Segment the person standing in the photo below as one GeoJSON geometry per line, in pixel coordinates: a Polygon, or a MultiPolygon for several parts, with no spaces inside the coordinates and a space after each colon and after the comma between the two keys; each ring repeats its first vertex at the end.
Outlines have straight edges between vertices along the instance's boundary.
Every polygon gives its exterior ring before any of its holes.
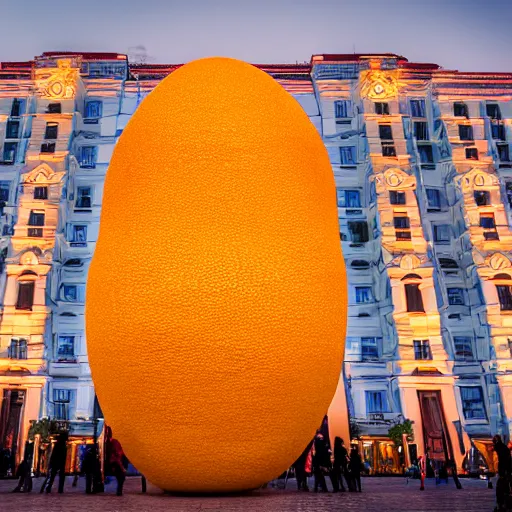
{"type": "Polygon", "coordinates": [[[341,491],[345,492],[346,490],[343,483],[343,476],[347,484],[349,490],[351,486],[350,480],[348,476],[348,468],[349,458],[348,453],[344,445],[344,441],[340,437],[336,437],[334,444],[334,462],[333,473],[337,481],[341,491]]]}
{"type": "Polygon", "coordinates": [[[361,476],[360,476],[362,468],[362,462],[357,448],[353,447],[350,453],[350,461],[349,466],[352,477],[354,490],[358,492],[362,492],[361,485],[361,476]]]}
{"type": "Polygon", "coordinates": [[[126,476],[125,475],[125,469],[123,463],[124,454],[120,442],[112,437],[112,431],[110,427],[107,427],[107,443],[108,447],[107,451],[108,455],[108,461],[112,474],[117,479],[117,496],[122,496],[123,487],[126,476]]]}
{"type": "Polygon", "coordinates": [[[61,432],[59,435],[51,453],[49,465],[50,476],[48,484],[46,488],[46,493],[51,493],[52,487],[57,473],[59,473],[59,479],[58,492],[63,493],[65,481],[65,469],[67,454],[67,450],[68,432],[61,432]]]}
{"type": "Polygon", "coordinates": [[[507,497],[510,493],[510,481],[512,474],[512,459],[510,449],[503,442],[500,435],[495,435],[493,438],[493,444],[494,450],[498,458],[498,480],[496,484],[496,490],[497,510],[505,510],[507,497]]]}
{"type": "Polygon", "coordinates": [[[330,454],[327,446],[321,433],[317,433],[314,443],[313,468],[315,481],[314,488],[315,492],[318,492],[319,488],[321,492],[328,492],[325,479],[325,474],[331,474],[331,465],[330,454]]]}
{"type": "Polygon", "coordinates": [[[295,473],[297,484],[298,491],[309,491],[308,483],[307,480],[306,463],[314,441],[312,439],[305,449],[299,457],[294,463],[293,466],[295,473]]]}

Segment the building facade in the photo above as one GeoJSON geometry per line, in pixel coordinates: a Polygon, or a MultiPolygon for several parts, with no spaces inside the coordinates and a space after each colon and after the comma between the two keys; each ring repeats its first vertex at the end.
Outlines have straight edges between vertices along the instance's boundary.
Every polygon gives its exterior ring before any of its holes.
{"type": "MultiPolygon", "coordinates": [[[[347,407],[350,417],[352,442],[357,443],[368,467],[375,473],[399,472],[407,461],[425,453],[439,464],[453,459],[462,472],[470,453],[476,450],[491,468],[490,438],[497,433],[509,438],[512,433],[512,170],[510,143],[512,139],[512,74],[466,73],[441,69],[438,65],[411,63],[396,54],[375,55],[314,55],[309,65],[259,65],[295,97],[320,132],[329,153],[336,182],[341,244],[347,267],[349,306],[345,361],[340,384],[328,414],[331,433],[348,438],[347,407]],[[414,439],[398,450],[387,434],[390,427],[411,419],[414,439]]],[[[98,409],[88,364],[84,326],[85,283],[98,232],[104,180],[116,141],[143,98],[179,65],[129,65],[125,54],[45,53],[29,62],[0,64],[0,205],[1,209],[0,340],[0,445],[12,453],[13,465],[21,460],[31,421],[47,417],[66,423],[72,435],[71,469],[78,445],[98,435],[98,409]]]]}

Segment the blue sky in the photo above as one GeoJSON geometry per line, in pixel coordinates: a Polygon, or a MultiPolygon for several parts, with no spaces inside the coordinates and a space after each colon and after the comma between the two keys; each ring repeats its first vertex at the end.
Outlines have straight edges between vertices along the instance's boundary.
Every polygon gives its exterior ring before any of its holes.
{"type": "Polygon", "coordinates": [[[38,0],[2,0],[0,41],[0,61],[28,60],[45,51],[53,50],[133,52],[136,46],[143,47],[150,63],[180,63],[207,56],[222,55],[238,58],[254,63],[289,63],[308,61],[313,53],[369,53],[390,52],[402,54],[411,61],[434,62],[446,68],[467,71],[512,71],[512,0],[175,0],[53,0],[49,3],[38,0]]]}

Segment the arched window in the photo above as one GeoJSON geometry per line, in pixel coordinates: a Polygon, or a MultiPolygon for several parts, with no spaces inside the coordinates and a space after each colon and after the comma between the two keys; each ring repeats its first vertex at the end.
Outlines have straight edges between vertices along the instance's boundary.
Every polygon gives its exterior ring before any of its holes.
{"type": "MultiPolygon", "coordinates": [[[[422,296],[421,290],[419,288],[420,283],[416,282],[409,282],[404,284],[405,291],[407,311],[410,312],[425,312],[422,296]]],[[[407,274],[401,281],[421,281],[421,276],[414,274],[407,274]]]]}
{"type": "Polygon", "coordinates": [[[33,306],[34,298],[35,282],[37,278],[37,273],[30,271],[25,271],[19,276],[18,281],[18,294],[16,304],[16,309],[21,310],[27,310],[31,311],[33,306]]]}

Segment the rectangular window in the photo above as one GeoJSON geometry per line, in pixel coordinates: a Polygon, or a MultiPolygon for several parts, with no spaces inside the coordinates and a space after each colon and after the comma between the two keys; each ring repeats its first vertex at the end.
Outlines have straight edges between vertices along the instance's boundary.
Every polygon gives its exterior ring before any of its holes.
{"type": "Polygon", "coordinates": [[[434,242],[440,244],[446,244],[450,243],[452,236],[452,230],[450,224],[440,224],[438,225],[434,225],[434,242]]]}
{"type": "Polygon", "coordinates": [[[56,114],[61,114],[62,110],[61,107],[61,103],[49,103],[47,109],[47,113],[56,114]]]}
{"type": "Polygon", "coordinates": [[[8,357],[11,359],[27,359],[27,340],[23,339],[12,339],[10,345],[8,349],[8,357]]]}
{"type": "Polygon", "coordinates": [[[428,126],[427,122],[414,122],[414,135],[417,140],[425,141],[429,139],[428,126]]]}
{"type": "Polygon", "coordinates": [[[354,146],[346,146],[344,147],[340,147],[340,153],[341,165],[356,165],[356,147],[354,146]]]}
{"type": "Polygon", "coordinates": [[[392,129],[391,125],[386,125],[380,124],[379,127],[379,135],[382,141],[383,140],[388,141],[392,141],[393,139],[392,129]]]}
{"type": "Polygon", "coordinates": [[[13,164],[16,160],[16,159],[18,144],[17,142],[6,142],[4,143],[3,154],[3,162],[6,163],[13,164]]]}
{"type": "Polygon", "coordinates": [[[384,413],[389,412],[388,405],[387,395],[386,391],[365,391],[366,410],[367,414],[378,413],[384,413]]]}
{"type": "Polygon", "coordinates": [[[494,120],[502,120],[500,108],[498,104],[487,104],[486,107],[486,113],[488,117],[494,120]]]}
{"type": "Polygon", "coordinates": [[[32,210],[31,211],[29,217],[28,225],[33,226],[44,226],[45,219],[45,215],[44,212],[39,212],[32,210]]]}
{"type": "Polygon", "coordinates": [[[19,281],[18,286],[18,294],[16,306],[16,309],[21,310],[32,310],[34,298],[35,281],[19,281]]]}
{"type": "Polygon", "coordinates": [[[509,162],[510,160],[510,152],[509,145],[507,144],[497,144],[498,157],[501,162],[509,162]]]}
{"type": "Polygon", "coordinates": [[[11,110],[11,114],[9,114],[13,117],[18,117],[24,114],[25,110],[24,105],[25,107],[25,100],[21,99],[14,98],[12,103],[11,110]]]}
{"type": "Polygon", "coordinates": [[[454,104],[454,116],[464,117],[469,118],[469,114],[468,109],[466,104],[461,102],[457,102],[455,103],[454,104]]]}
{"type": "Polygon", "coordinates": [[[440,210],[441,206],[441,193],[439,189],[430,188],[426,188],[426,193],[428,206],[428,210],[440,210]]]}
{"type": "Polygon", "coordinates": [[[75,336],[58,336],[57,354],[57,358],[61,359],[65,359],[74,358],[75,354],[75,336]]]}
{"type": "Polygon", "coordinates": [[[7,122],[6,133],[6,139],[15,139],[19,138],[19,125],[20,125],[19,121],[10,120],[7,122]]]}
{"type": "Polygon", "coordinates": [[[375,104],[375,113],[378,115],[389,115],[389,104],[384,102],[378,102],[376,103],[375,104]]]}
{"type": "Polygon", "coordinates": [[[383,141],[382,146],[382,156],[387,157],[396,157],[396,149],[394,145],[392,144],[384,143],[383,141]]]}
{"type": "Polygon", "coordinates": [[[362,337],[361,340],[361,352],[363,361],[374,361],[379,359],[379,342],[381,342],[381,338],[371,337],[362,337]]]}
{"type": "Polygon", "coordinates": [[[459,136],[460,140],[467,141],[472,141],[474,140],[473,131],[473,127],[470,125],[460,125],[458,126],[459,130],[459,136]]]}
{"type": "Polygon", "coordinates": [[[492,125],[491,123],[491,129],[492,137],[494,140],[498,140],[502,141],[506,140],[506,135],[505,126],[502,124],[493,123],[492,125]]]}
{"type": "Polygon", "coordinates": [[[474,196],[475,202],[477,206],[485,206],[490,205],[490,195],[489,191],[479,190],[475,191],[474,192],[474,196]]]}
{"type": "Polygon", "coordinates": [[[79,150],[79,159],[80,167],[85,168],[95,168],[96,164],[97,156],[97,150],[98,150],[97,146],[82,146],[79,150]]]}
{"type": "Polygon", "coordinates": [[[405,205],[406,203],[406,197],[405,192],[397,191],[391,191],[389,192],[390,196],[390,204],[395,205],[405,205]]]}
{"type": "Polygon", "coordinates": [[[347,118],[352,117],[352,102],[348,100],[338,100],[334,102],[335,112],[335,117],[338,118],[347,118]]]}
{"type": "Polygon", "coordinates": [[[393,217],[395,232],[396,239],[403,241],[411,240],[410,221],[409,216],[402,214],[398,214],[393,217]]]}
{"type": "Polygon", "coordinates": [[[62,421],[68,421],[70,417],[71,400],[72,398],[70,390],[58,389],[53,388],[54,419],[62,421]]]}
{"type": "Polygon", "coordinates": [[[87,247],[87,225],[72,225],[71,228],[71,247],[87,247]]]}
{"type": "Polygon", "coordinates": [[[480,225],[484,230],[484,238],[487,240],[499,240],[499,236],[496,227],[494,215],[493,213],[481,213],[480,216],[480,225]]]}
{"type": "Polygon", "coordinates": [[[434,163],[433,152],[432,145],[428,144],[420,144],[422,145],[418,145],[418,150],[420,158],[420,162],[423,163],[434,163]]]}
{"type": "Polygon", "coordinates": [[[87,124],[97,124],[99,119],[102,115],[102,101],[87,101],[85,107],[85,117],[84,122],[87,124]]]}
{"type": "Polygon", "coordinates": [[[55,152],[56,147],[56,143],[54,142],[50,143],[44,143],[42,144],[40,149],[40,153],[51,154],[55,152]]]}
{"type": "Polygon", "coordinates": [[[349,208],[360,208],[361,206],[360,195],[360,191],[356,190],[349,190],[337,189],[338,207],[349,208]]]}
{"type": "Polygon", "coordinates": [[[407,309],[408,312],[425,312],[424,308],[421,291],[418,284],[411,283],[409,284],[405,284],[405,290],[407,309]]]}
{"type": "Polygon", "coordinates": [[[411,109],[411,113],[412,117],[417,117],[422,118],[426,117],[426,113],[425,100],[421,99],[417,100],[411,100],[410,103],[411,109]]]}
{"type": "Polygon", "coordinates": [[[0,181],[0,202],[4,202],[7,203],[9,202],[10,186],[10,182],[8,181],[0,181]]]}
{"type": "Polygon", "coordinates": [[[464,336],[455,336],[454,339],[455,355],[455,359],[461,361],[465,361],[469,362],[474,361],[473,347],[472,338],[464,336]]]}
{"type": "Polygon", "coordinates": [[[77,189],[76,208],[84,208],[86,209],[91,208],[92,203],[91,196],[91,187],[78,187],[77,189]]]}
{"type": "Polygon", "coordinates": [[[45,186],[34,187],[34,199],[42,200],[46,200],[48,197],[48,188],[49,187],[45,186]]]}
{"type": "Polygon", "coordinates": [[[58,138],[58,123],[52,122],[47,122],[46,124],[45,135],[44,139],[49,139],[53,140],[58,138]]]}
{"type": "Polygon", "coordinates": [[[85,296],[85,285],[68,285],[64,284],[61,289],[62,290],[61,295],[61,300],[68,302],[84,302],[85,296]]]}
{"type": "Polygon", "coordinates": [[[500,304],[500,309],[503,311],[508,311],[512,310],[512,295],[511,286],[507,285],[496,285],[497,292],[500,304]]]}
{"type": "Polygon", "coordinates": [[[478,149],[476,148],[466,148],[465,153],[466,155],[466,159],[473,160],[479,160],[478,153],[478,149]]]}
{"type": "Polygon", "coordinates": [[[482,386],[461,386],[459,387],[461,395],[462,405],[464,416],[466,420],[475,419],[487,419],[483,397],[482,386]]]}
{"type": "Polygon", "coordinates": [[[361,221],[353,221],[348,223],[348,228],[351,234],[351,241],[355,243],[365,243],[369,241],[368,226],[367,222],[361,221]]]}
{"type": "Polygon", "coordinates": [[[355,287],[356,297],[356,303],[372,303],[373,301],[372,287],[355,287]]]}
{"type": "Polygon", "coordinates": [[[461,288],[448,288],[447,291],[448,295],[448,299],[449,305],[465,305],[464,294],[464,290],[461,288]]]}
{"type": "Polygon", "coordinates": [[[432,357],[429,340],[414,340],[413,342],[414,350],[414,354],[415,360],[431,360],[432,357]]]}

